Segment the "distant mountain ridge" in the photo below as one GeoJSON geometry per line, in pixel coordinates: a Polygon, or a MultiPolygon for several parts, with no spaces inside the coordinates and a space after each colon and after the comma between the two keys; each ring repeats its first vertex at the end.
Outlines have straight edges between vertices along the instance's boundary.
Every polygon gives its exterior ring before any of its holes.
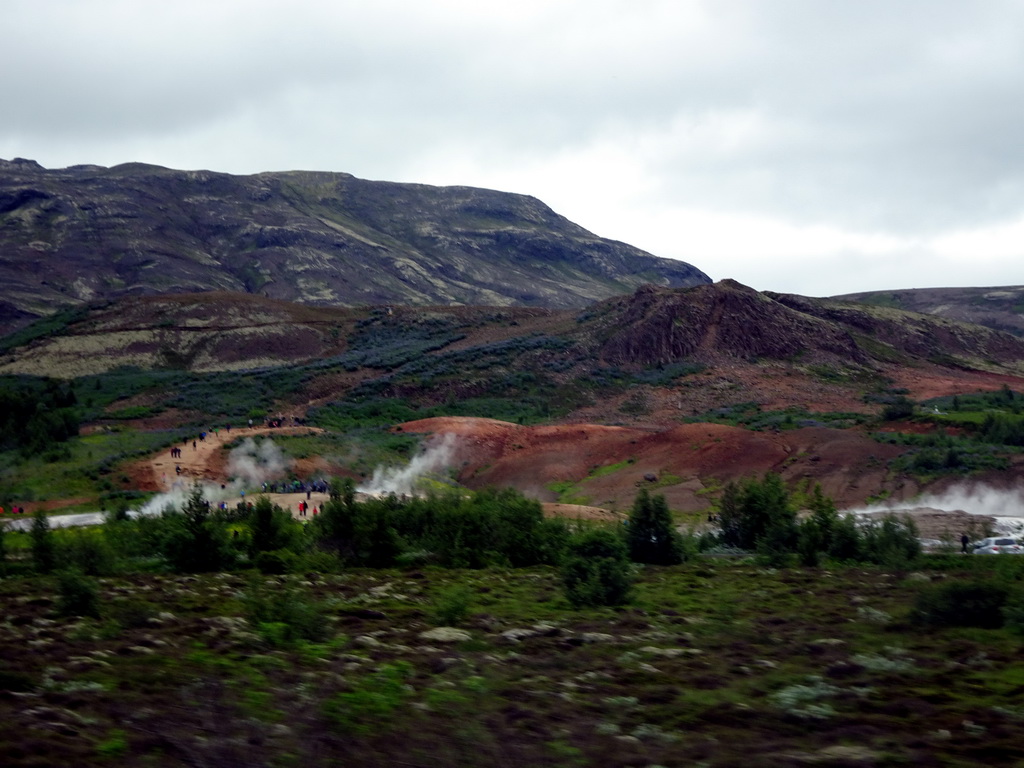
{"type": "MultiPolygon", "coordinates": [[[[453,306],[372,308],[315,307],[248,294],[221,292],[128,297],[57,315],[10,336],[0,344],[0,373],[71,377],[126,367],[204,372],[302,365],[331,358],[345,361],[342,367],[370,365],[359,355],[346,359],[353,346],[420,349],[421,354],[516,342],[528,349],[537,338],[560,338],[567,345],[543,361],[565,371],[571,358],[583,366],[611,366],[629,369],[659,369],[681,363],[733,369],[740,363],[755,368],[785,364],[803,375],[810,370],[877,372],[891,368],[913,370],[929,365],[961,371],[984,371],[1015,376],[1024,375],[1024,339],[982,326],[886,307],[757,291],[730,279],[689,288],[669,289],[645,285],[628,295],[610,298],[579,310],[514,307],[453,306]]],[[[519,360],[514,367],[523,371],[535,364],[519,360]]]]}
{"type": "Polygon", "coordinates": [[[848,301],[906,310],[982,325],[1024,337],[1024,285],[996,287],[943,288],[911,289],[855,293],[832,297],[837,300],[848,301]]]}
{"type": "Polygon", "coordinates": [[[292,171],[241,176],[205,171],[180,171],[135,162],[109,168],[87,165],[50,170],[29,159],[0,160],[0,334],[67,306],[126,296],[228,290],[315,305],[363,306],[381,304],[426,305],[458,304],[573,308],[632,291],[643,284],[682,287],[711,283],[710,278],[691,264],[652,255],[627,244],[598,237],[561,216],[533,197],[470,187],[446,187],[361,180],[344,173],[292,171]]]}

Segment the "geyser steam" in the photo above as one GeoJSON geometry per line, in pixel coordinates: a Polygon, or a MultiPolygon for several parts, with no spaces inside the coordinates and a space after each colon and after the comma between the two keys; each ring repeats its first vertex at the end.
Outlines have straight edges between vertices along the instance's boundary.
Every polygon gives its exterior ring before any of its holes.
{"type": "Polygon", "coordinates": [[[442,471],[452,464],[457,446],[456,435],[447,433],[429,441],[410,461],[407,466],[399,468],[377,467],[370,481],[359,486],[356,490],[371,495],[378,496],[391,494],[402,495],[414,495],[418,480],[425,475],[442,471]]]}

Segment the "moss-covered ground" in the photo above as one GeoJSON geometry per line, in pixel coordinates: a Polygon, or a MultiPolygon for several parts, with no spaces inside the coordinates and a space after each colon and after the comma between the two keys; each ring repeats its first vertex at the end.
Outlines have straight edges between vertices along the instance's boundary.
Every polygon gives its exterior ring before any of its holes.
{"type": "Polygon", "coordinates": [[[268,576],[242,572],[202,575],[130,574],[100,580],[99,618],[61,618],[54,579],[18,575],[0,579],[0,752],[4,766],[306,766],[333,765],[469,766],[560,766],[1019,765],[1024,759],[1024,669],[1020,638],[1005,629],[920,629],[907,619],[919,590],[997,562],[936,557],[915,573],[856,568],[770,570],[748,560],[705,557],[678,567],[640,569],[630,603],[620,608],[575,610],[565,601],[557,572],[546,568],[455,571],[427,568],[268,576]],[[294,635],[287,621],[263,622],[253,605],[276,597],[308,608],[324,621],[318,632],[294,635]],[[440,616],[463,617],[451,638],[425,636],[440,616]],[[452,610],[453,593],[469,603],[452,610]]]}

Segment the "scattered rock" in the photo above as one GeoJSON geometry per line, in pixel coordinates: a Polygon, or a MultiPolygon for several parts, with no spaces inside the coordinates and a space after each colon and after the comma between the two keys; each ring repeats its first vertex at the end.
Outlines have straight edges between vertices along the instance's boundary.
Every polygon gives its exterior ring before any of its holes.
{"type": "Polygon", "coordinates": [[[844,640],[836,638],[822,638],[808,642],[808,648],[813,651],[821,651],[830,648],[834,648],[843,646],[846,644],[844,640]]]}
{"type": "Polygon", "coordinates": [[[419,638],[425,640],[434,642],[449,643],[463,642],[471,639],[472,635],[466,631],[451,627],[439,627],[419,633],[419,638]]]}
{"type": "Polygon", "coordinates": [[[696,649],[682,648],[665,648],[650,646],[646,646],[638,649],[643,653],[669,658],[673,658],[685,655],[691,656],[702,653],[696,649]]]}
{"type": "Polygon", "coordinates": [[[510,642],[519,642],[525,639],[538,636],[539,634],[536,630],[524,628],[516,628],[502,632],[500,636],[504,639],[510,642]]]}

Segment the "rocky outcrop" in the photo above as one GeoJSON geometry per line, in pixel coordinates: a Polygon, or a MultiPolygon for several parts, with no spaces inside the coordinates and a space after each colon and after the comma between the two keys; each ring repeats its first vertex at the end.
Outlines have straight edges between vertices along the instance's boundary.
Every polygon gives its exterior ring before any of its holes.
{"type": "Polygon", "coordinates": [[[699,360],[727,356],[746,359],[790,360],[809,353],[829,355],[860,363],[866,358],[848,332],[838,325],[792,309],[759,292],[731,280],[687,290],[661,290],[652,286],[641,289],[629,297],[608,302],[606,338],[600,349],[602,359],[615,364],[662,365],[682,360],[699,360]]]}

